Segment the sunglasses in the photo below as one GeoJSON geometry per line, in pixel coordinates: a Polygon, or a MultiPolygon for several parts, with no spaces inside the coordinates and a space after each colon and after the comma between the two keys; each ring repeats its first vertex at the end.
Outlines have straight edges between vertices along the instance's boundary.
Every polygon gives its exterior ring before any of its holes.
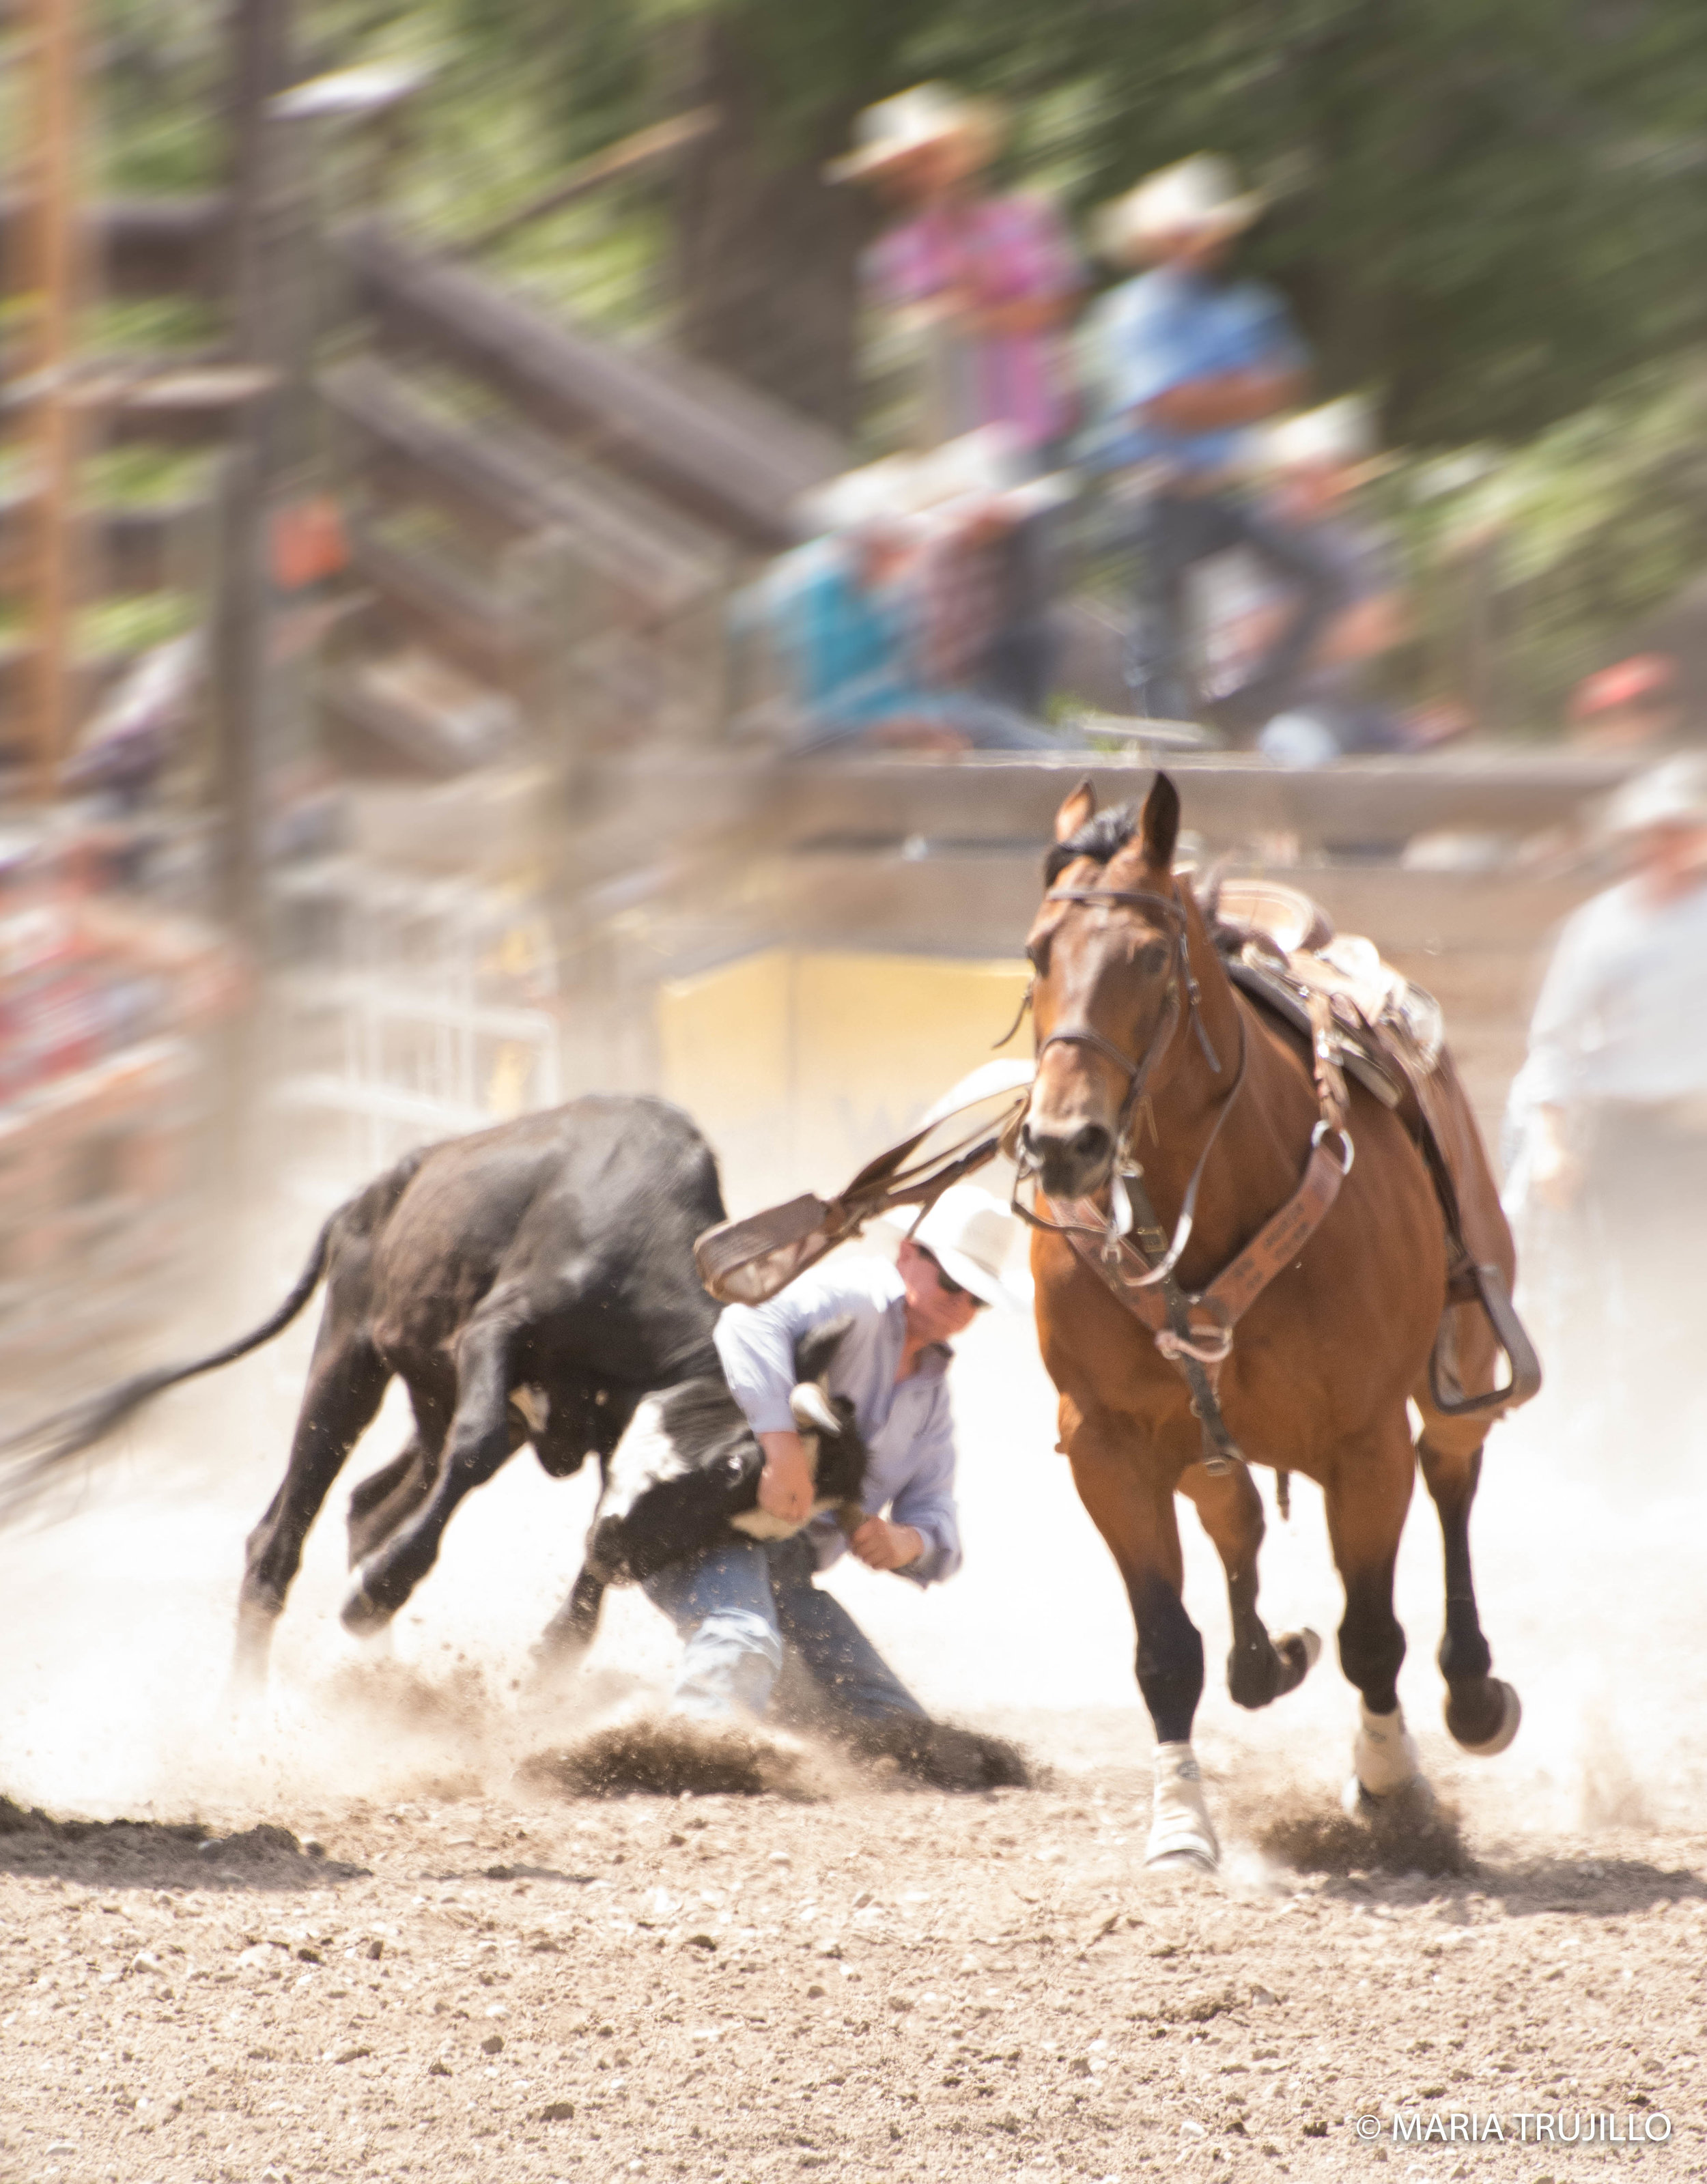
{"type": "Polygon", "coordinates": [[[916,1245],[915,1248],[932,1266],[939,1285],[943,1293],[951,1298],[970,1297],[977,1309],[984,1309],[986,1301],[952,1279],[943,1268],[934,1253],[926,1247],[916,1245]]]}

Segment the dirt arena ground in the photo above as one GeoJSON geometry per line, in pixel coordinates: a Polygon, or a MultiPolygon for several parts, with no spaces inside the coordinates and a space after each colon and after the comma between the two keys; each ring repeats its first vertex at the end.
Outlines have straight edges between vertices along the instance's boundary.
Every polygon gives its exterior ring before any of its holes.
{"type": "MultiPolygon", "coordinates": [[[[1024,1747],[1037,1786],[951,1794],[806,1754],[797,1795],[574,1796],[538,1760],[642,1708],[663,1687],[671,1642],[644,1601],[614,1599],[589,1671],[555,1700],[526,1688],[527,1648],[573,1574],[589,1497],[519,1462],[466,1507],[385,1658],[357,1652],[338,1627],[340,1502],[314,1537],[262,1705],[233,1714],[222,1688],[242,1537],[276,1480],[308,1330],[205,1396],[177,1397],[40,1528],[0,1540],[0,2184],[290,2184],[304,2177],[531,2180],[879,2178],[1234,2177],[1576,2179],[1635,2163],[1654,2179],[1707,2175],[1707,1717],[1698,1567],[1707,1488],[1674,1465],[1663,1495],[1643,1489],[1639,1451],[1583,1448],[1544,1402],[1495,1438],[1476,1528],[1481,1588],[1498,1665],[1524,1692],[1524,1731],[1500,1761],[1459,1756],[1439,1728],[1437,1531],[1420,1502],[1401,1557],[1407,1709],[1457,1831],[1383,1850],[1336,1820],[1354,1702],[1328,1653],[1303,1690],[1261,1716],[1240,1715],[1224,1695],[1225,1600],[1207,1544],[1188,1540],[1188,1595],[1213,1664],[1197,1739],[1228,1854],[1214,1880],[1144,1872],[1149,1733],[1132,1688],[1126,1604],[1055,1456],[1049,1394],[1028,1335],[982,1321],[956,1366],[968,1568],[933,1594],[845,1568],[833,1581],[933,1708],[1024,1747]]],[[[1269,1622],[1333,1629],[1339,1607],[1317,1497],[1306,1487],[1264,1555],[1269,1622]]],[[[396,1421],[379,1428],[361,1462],[388,1453],[396,1421]]]]}

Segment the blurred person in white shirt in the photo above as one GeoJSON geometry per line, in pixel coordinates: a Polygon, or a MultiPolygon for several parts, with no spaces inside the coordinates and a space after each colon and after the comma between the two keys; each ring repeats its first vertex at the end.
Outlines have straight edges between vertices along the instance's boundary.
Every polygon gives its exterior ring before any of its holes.
{"type": "Polygon", "coordinates": [[[1607,830],[1629,854],[1629,876],[1581,905],[1563,927],[1533,1014],[1527,1057],[1512,1087],[1508,1139],[1515,1149],[1507,1189],[1508,1206],[1556,1255],[1554,1288],[1564,1277],[1580,1319],[1559,1326],[1557,1363],[1618,1402],[1657,1401],[1675,1423],[1679,1396],[1701,1381],[1695,1347],[1703,1295],[1699,1233],[1707,1206],[1707,755],[1680,755],[1626,783],[1608,807],[1607,830]]]}

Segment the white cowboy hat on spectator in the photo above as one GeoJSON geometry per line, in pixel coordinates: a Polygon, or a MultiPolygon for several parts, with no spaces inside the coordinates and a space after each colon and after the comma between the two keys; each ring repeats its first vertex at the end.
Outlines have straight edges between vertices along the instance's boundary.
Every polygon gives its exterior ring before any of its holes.
{"type": "Polygon", "coordinates": [[[1606,809],[1604,824],[1607,833],[1621,836],[1666,825],[1691,828],[1707,828],[1707,754],[1684,752],[1626,782],[1613,796],[1606,809]]]}
{"type": "Polygon", "coordinates": [[[949,1279],[984,1302],[1021,1313],[1030,1310],[1034,1289],[1029,1268],[1012,1262],[1021,1226],[998,1199],[973,1184],[957,1183],[948,1188],[914,1227],[912,1212],[902,1208],[883,1217],[929,1254],[949,1279]]]}
{"type": "Polygon", "coordinates": [[[927,82],[867,108],[854,122],[855,149],[825,166],[825,177],[834,182],[859,181],[938,145],[957,139],[967,139],[982,158],[993,149],[997,133],[996,113],[986,103],[966,98],[940,83],[927,82]]]}
{"type": "Polygon", "coordinates": [[[845,472],[801,496],[794,509],[796,529],[805,538],[851,534],[876,527],[902,527],[912,519],[918,491],[916,460],[905,455],[894,455],[845,472]]]}
{"type": "Polygon", "coordinates": [[[1264,210],[1266,200],[1261,192],[1242,192],[1233,163],[1219,155],[1202,152],[1156,172],[1101,210],[1096,221],[1099,247],[1105,256],[1123,260],[1149,252],[1159,240],[1177,235],[1236,234],[1252,224],[1264,210]]]}
{"type": "Polygon", "coordinates": [[[1371,404],[1363,396],[1347,395],[1314,409],[1291,416],[1272,426],[1266,436],[1266,452],[1269,464],[1276,469],[1359,465],[1377,453],[1375,423],[1371,404]]]}

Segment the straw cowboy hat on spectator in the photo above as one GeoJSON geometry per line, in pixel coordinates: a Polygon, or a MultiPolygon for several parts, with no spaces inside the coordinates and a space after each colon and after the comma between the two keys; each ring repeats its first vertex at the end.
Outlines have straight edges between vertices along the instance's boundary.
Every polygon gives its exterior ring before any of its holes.
{"type": "Polygon", "coordinates": [[[834,183],[865,180],[923,153],[951,142],[963,141],[977,162],[992,153],[999,131],[995,110],[985,102],[965,98],[942,84],[927,82],[867,108],[854,123],[855,149],[825,167],[825,177],[834,183]]]}
{"type": "Polygon", "coordinates": [[[957,1183],[949,1187],[914,1226],[912,1211],[905,1209],[885,1215],[884,1219],[929,1255],[946,1279],[986,1304],[1023,1313],[1032,1308],[1033,1286],[1029,1269],[1011,1261],[1019,1224],[998,1199],[973,1184],[957,1183]]]}
{"type": "Polygon", "coordinates": [[[1102,209],[1097,220],[1099,247],[1107,257],[1123,261],[1149,254],[1162,239],[1181,235],[1235,235],[1252,224],[1264,209],[1266,200],[1261,192],[1241,191],[1233,163],[1219,155],[1202,152],[1154,173],[1102,209]]]}

